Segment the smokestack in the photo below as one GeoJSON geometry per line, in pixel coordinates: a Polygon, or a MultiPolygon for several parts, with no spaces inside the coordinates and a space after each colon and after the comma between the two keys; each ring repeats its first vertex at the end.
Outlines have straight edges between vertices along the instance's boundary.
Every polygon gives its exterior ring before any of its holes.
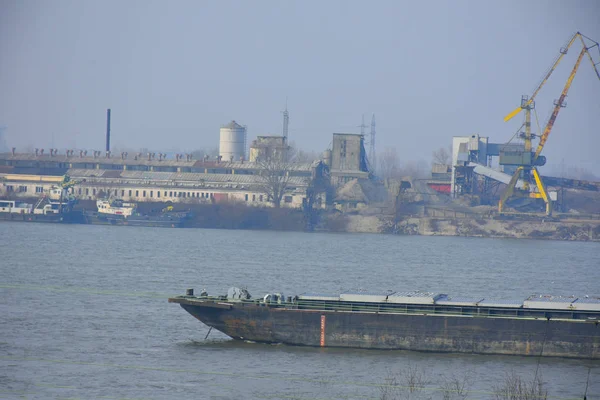
{"type": "Polygon", "coordinates": [[[108,153],[110,150],[110,135],[111,115],[111,109],[107,109],[107,117],[106,136],[106,152],[108,153]]]}

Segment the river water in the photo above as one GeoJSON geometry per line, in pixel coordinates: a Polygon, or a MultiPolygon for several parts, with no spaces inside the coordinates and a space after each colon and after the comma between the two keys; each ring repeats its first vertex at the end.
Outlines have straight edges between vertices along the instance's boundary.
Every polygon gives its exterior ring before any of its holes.
{"type": "Polygon", "coordinates": [[[588,399],[600,399],[600,363],[587,360],[506,356],[488,356],[343,349],[324,349],[236,342],[213,330],[205,341],[208,329],[178,306],[167,302],[169,296],[183,294],[186,288],[205,289],[211,294],[224,294],[230,286],[246,286],[255,297],[275,290],[291,296],[306,291],[337,292],[352,288],[409,290],[418,289],[447,293],[522,300],[533,293],[600,295],[600,245],[596,243],[438,237],[207,230],[12,223],[0,223],[0,398],[217,399],[350,399],[383,398],[380,385],[395,376],[402,387],[409,370],[424,378],[424,389],[410,398],[443,398],[439,387],[453,375],[467,378],[468,399],[493,398],[491,393],[510,371],[531,381],[537,369],[553,399],[582,399],[587,382],[588,399]]]}

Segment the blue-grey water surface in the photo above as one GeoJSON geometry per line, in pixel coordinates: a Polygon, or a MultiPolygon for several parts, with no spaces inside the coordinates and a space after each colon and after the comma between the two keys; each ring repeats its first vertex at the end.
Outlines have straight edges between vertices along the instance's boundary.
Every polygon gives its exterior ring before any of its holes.
{"type": "Polygon", "coordinates": [[[600,295],[600,247],[599,243],[347,234],[308,234],[302,233],[148,228],[46,224],[0,223],[0,398],[163,399],[316,399],[381,399],[380,383],[411,368],[420,370],[428,379],[420,398],[442,398],[439,388],[446,376],[468,374],[470,382],[468,399],[493,398],[491,393],[507,372],[513,371],[530,380],[538,367],[552,399],[581,399],[588,382],[588,399],[600,399],[600,362],[549,358],[419,353],[415,352],[309,348],[236,342],[213,330],[206,341],[207,328],[175,304],[168,304],[167,297],[184,293],[185,288],[207,289],[210,294],[224,294],[230,286],[246,286],[255,297],[277,290],[291,296],[305,291],[336,292],[349,288],[410,290],[417,289],[447,293],[522,300],[533,292],[566,295],[600,295]]]}

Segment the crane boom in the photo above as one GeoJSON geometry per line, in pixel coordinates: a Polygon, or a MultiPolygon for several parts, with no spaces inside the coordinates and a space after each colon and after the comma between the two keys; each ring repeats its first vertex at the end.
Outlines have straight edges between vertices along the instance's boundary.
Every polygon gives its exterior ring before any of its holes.
{"type": "Polygon", "coordinates": [[[581,62],[584,55],[587,51],[586,47],[584,46],[580,53],[578,58],[558,100],[556,103],[550,118],[545,128],[543,133],[540,137],[540,140],[533,158],[533,161],[537,160],[544,146],[553,127],[555,121],[566,97],[571,86],[573,80],[581,62]]]}
{"type": "Polygon", "coordinates": [[[590,49],[597,47],[599,51],[599,55],[600,53],[600,43],[599,43],[584,35],[580,33],[579,32],[579,37],[584,48],[586,48],[587,52],[588,57],[597,76],[600,81],[600,73],[597,67],[598,64],[594,62],[594,60],[590,52],[590,49]],[[588,47],[586,47],[586,44],[584,40],[584,37],[590,41],[594,43],[594,44],[588,47]]]}
{"type": "MultiPolygon", "coordinates": [[[[535,98],[539,92],[548,80],[562,59],[576,39],[579,36],[582,40],[580,32],[577,32],[569,41],[567,45],[564,49],[561,49],[560,53],[549,70],[527,102],[518,107],[510,113],[504,118],[504,122],[507,122],[515,116],[520,113],[522,109],[532,104],[535,98]]],[[[585,48],[585,42],[584,45],[585,48]]]]}

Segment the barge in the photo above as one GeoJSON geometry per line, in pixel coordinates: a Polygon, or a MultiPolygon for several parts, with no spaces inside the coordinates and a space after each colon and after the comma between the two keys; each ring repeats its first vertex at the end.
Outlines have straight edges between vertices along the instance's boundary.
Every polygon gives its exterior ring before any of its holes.
{"type": "Polygon", "coordinates": [[[396,292],[390,291],[378,293],[353,292],[338,294],[319,294],[309,293],[287,298],[276,292],[257,299],[252,298],[246,289],[231,288],[226,296],[208,296],[206,291],[195,297],[191,288],[185,295],[169,298],[169,302],[176,303],[200,321],[234,339],[265,343],[279,343],[291,345],[377,349],[396,349],[417,351],[564,357],[571,358],[600,359],[600,298],[586,297],[534,296],[518,301],[458,297],[426,292],[396,292]]]}

